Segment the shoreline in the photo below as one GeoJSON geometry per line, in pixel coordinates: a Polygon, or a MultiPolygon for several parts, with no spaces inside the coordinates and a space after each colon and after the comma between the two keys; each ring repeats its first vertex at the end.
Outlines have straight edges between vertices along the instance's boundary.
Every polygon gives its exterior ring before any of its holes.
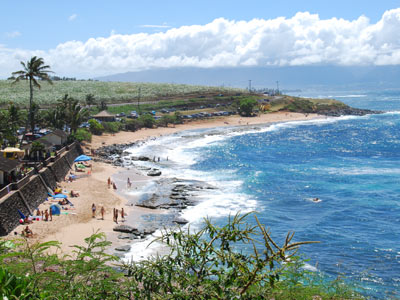
{"type": "MultiPolygon", "coordinates": [[[[92,165],[91,175],[72,182],[65,182],[60,183],[63,191],[69,191],[79,192],[80,196],[76,198],[69,198],[74,205],[75,209],[71,211],[67,211],[68,215],[53,216],[53,221],[46,222],[42,221],[35,221],[30,227],[34,233],[33,242],[43,242],[55,240],[61,243],[60,250],[62,254],[72,254],[72,245],[84,246],[84,239],[96,232],[103,232],[112,244],[107,251],[113,255],[115,247],[126,245],[127,241],[123,239],[118,239],[119,232],[114,232],[115,223],[112,216],[113,208],[124,209],[131,226],[139,226],[141,217],[147,214],[162,214],[166,212],[161,209],[151,209],[134,206],[133,203],[138,200],[137,195],[126,196],[128,192],[141,189],[155,178],[143,175],[135,168],[126,169],[101,162],[91,161],[92,165]],[[117,186],[117,191],[107,188],[107,180],[110,176],[117,186]],[[91,206],[94,202],[97,209],[96,218],[91,218],[91,206]],[[101,205],[106,209],[104,221],[99,217],[101,205]],[[131,189],[127,189],[126,180],[128,176],[132,183],[131,189]]],[[[105,134],[101,136],[93,136],[92,143],[88,143],[82,147],[87,152],[105,146],[115,144],[123,144],[142,141],[187,130],[226,127],[268,124],[280,122],[300,121],[327,118],[326,117],[314,114],[305,115],[300,113],[277,112],[279,113],[263,114],[256,117],[246,118],[238,116],[231,116],[190,122],[172,127],[163,127],[152,129],[144,129],[134,132],[120,132],[116,134],[105,134]]],[[[46,201],[39,206],[40,210],[48,208],[52,202],[46,201]]],[[[26,225],[20,225],[13,231],[20,233],[26,225]]],[[[11,233],[7,236],[12,239],[15,235],[11,233]]],[[[126,222],[119,222],[120,226],[126,222]]]]}

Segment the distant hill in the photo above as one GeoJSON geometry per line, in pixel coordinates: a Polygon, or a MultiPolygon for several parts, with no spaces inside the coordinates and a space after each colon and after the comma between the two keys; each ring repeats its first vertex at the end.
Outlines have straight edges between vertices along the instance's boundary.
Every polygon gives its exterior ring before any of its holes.
{"type": "Polygon", "coordinates": [[[281,89],[297,89],[321,86],[341,86],[345,88],[353,87],[362,88],[367,88],[373,86],[384,88],[400,87],[400,66],[345,67],[331,66],[300,66],[298,67],[265,67],[215,68],[211,69],[195,68],[182,68],[160,69],[136,72],[123,73],[100,77],[95,79],[106,81],[139,82],[171,83],[188,84],[216,86],[222,86],[247,88],[250,80],[253,88],[275,88],[278,80],[281,89]]]}

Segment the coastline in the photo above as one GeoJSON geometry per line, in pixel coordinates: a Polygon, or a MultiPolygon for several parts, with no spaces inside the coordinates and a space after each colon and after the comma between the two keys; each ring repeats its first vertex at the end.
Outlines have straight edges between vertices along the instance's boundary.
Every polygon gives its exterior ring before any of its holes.
{"type": "MultiPolygon", "coordinates": [[[[60,250],[62,254],[72,254],[72,245],[84,245],[84,239],[96,232],[104,232],[112,245],[109,250],[110,254],[114,254],[113,249],[118,246],[125,245],[127,240],[117,239],[118,233],[112,231],[116,224],[112,221],[113,208],[124,209],[128,217],[131,225],[138,226],[142,216],[146,214],[163,214],[162,209],[157,210],[133,206],[138,197],[133,195],[128,198],[125,194],[127,192],[126,177],[130,178],[132,185],[130,190],[142,188],[153,179],[143,175],[135,168],[127,169],[96,161],[92,161],[93,166],[90,175],[72,182],[61,182],[62,191],[72,191],[79,192],[79,197],[70,199],[74,204],[75,210],[67,211],[69,215],[54,216],[52,222],[35,221],[30,227],[34,233],[34,237],[30,240],[41,242],[56,240],[62,243],[60,250]],[[110,176],[119,188],[115,191],[107,187],[107,180],[110,176]],[[91,218],[91,206],[93,202],[97,208],[96,218],[91,218]],[[101,205],[105,207],[105,219],[101,221],[100,212],[101,205]]],[[[233,116],[191,122],[166,128],[144,129],[134,132],[120,132],[116,134],[105,134],[101,136],[93,136],[92,142],[85,145],[84,149],[88,152],[92,149],[96,149],[103,146],[143,141],[178,132],[188,130],[212,128],[267,124],[279,122],[285,122],[318,119],[327,117],[313,114],[306,115],[298,113],[277,112],[279,113],[264,114],[256,117],[248,118],[233,116]]],[[[42,210],[48,208],[52,203],[46,201],[38,208],[42,210]]],[[[14,231],[20,233],[25,226],[19,225],[14,231]]],[[[8,237],[14,237],[13,232],[8,237]]]]}

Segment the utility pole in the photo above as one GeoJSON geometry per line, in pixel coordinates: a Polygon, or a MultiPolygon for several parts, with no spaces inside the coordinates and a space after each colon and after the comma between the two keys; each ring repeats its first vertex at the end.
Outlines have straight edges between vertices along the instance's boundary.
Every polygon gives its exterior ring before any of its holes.
{"type": "Polygon", "coordinates": [[[138,114],[140,114],[140,102],[141,92],[141,88],[139,85],[138,94],[138,114]]]}
{"type": "Polygon", "coordinates": [[[251,94],[251,81],[253,80],[249,80],[249,91],[251,94]]]}

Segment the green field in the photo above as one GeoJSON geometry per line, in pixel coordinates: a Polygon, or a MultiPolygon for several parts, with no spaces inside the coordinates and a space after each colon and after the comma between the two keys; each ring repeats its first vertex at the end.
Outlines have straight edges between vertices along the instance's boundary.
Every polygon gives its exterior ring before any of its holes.
{"type": "MultiPolygon", "coordinates": [[[[35,89],[34,94],[34,101],[41,106],[50,106],[55,103],[66,94],[83,102],[87,94],[93,94],[98,101],[104,100],[108,103],[112,103],[137,101],[140,88],[140,97],[141,101],[149,101],[161,99],[170,99],[188,97],[194,97],[204,95],[221,94],[231,94],[247,92],[242,89],[176,84],[168,84],[121,82],[80,81],[54,81],[52,86],[46,82],[41,82],[41,89],[35,89]]],[[[14,84],[9,80],[0,80],[0,106],[3,106],[10,102],[13,102],[20,105],[27,105],[29,98],[29,83],[24,81],[14,84]]]]}

